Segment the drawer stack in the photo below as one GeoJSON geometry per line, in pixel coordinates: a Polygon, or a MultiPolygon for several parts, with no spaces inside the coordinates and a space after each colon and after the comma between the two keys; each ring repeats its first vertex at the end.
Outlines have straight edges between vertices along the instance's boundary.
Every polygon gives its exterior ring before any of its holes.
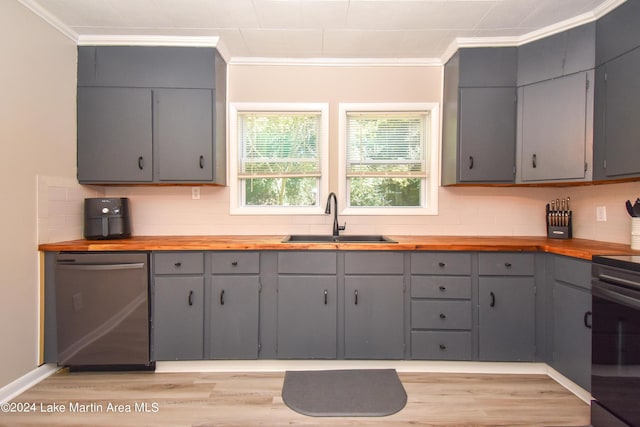
{"type": "Polygon", "coordinates": [[[411,253],[411,355],[413,359],[460,360],[472,360],[472,299],[471,253],[411,253]]]}

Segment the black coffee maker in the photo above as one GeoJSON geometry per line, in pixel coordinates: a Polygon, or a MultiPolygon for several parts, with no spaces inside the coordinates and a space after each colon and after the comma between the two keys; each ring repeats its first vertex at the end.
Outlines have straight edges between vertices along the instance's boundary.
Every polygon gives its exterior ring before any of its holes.
{"type": "Polygon", "coordinates": [[[84,201],[84,235],[86,239],[117,239],[131,237],[129,198],[86,198],[84,201]]]}

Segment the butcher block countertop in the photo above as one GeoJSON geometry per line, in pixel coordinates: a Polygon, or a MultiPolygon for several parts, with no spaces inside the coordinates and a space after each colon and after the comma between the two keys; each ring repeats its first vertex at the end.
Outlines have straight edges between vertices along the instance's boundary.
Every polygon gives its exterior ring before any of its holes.
{"type": "Polygon", "coordinates": [[[250,235],[245,236],[137,236],[126,239],[108,240],[87,240],[83,239],[39,245],[39,251],[129,251],[240,250],[374,250],[431,251],[507,251],[544,252],[591,260],[593,255],[640,254],[640,251],[631,250],[629,245],[573,238],[568,240],[550,239],[545,237],[509,236],[403,236],[388,235],[397,243],[283,243],[284,235],[250,235]]]}

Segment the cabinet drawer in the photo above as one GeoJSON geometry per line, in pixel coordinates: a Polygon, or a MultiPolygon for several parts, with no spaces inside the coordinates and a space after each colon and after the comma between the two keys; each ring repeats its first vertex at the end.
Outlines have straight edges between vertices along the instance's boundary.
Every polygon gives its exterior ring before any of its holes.
{"type": "Polygon", "coordinates": [[[443,252],[436,252],[428,253],[411,253],[411,274],[456,275],[470,275],[471,271],[471,254],[467,253],[443,252]]]}
{"type": "Polygon", "coordinates": [[[160,253],[154,253],[154,273],[159,275],[166,274],[204,274],[204,255],[201,251],[196,253],[190,252],[162,252],[160,253]]]}
{"type": "Polygon", "coordinates": [[[336,262],[336,252],[319,252],[311,251],[309,252],[280,252],[278,255],[278,273],[291,274],[336,274],[337,269],[336,262]]]}
{"type": "Polygon", "coordinates": [[[212,268],[212,274],[242,274],[259,273],[260,269],[260,257],[259,252],[216,252],[211,254],[212,268]]]}
{"type": "Polygon", "coordinates": [[[411,301],[411,329],[471,329],[471,324],[472,310],[470,301],[411,301]]]}
{"type": "Polygon", "coordinates": [[[449,332],[429,331],[413,331],[411,334],[411,351],[413,359],[428,359],[451,360],[471,360],[472,356],[471,333],[462,331],[449,332]]]}
{"type": "Polygon", "coordinates": [[[428,276],[411,276],[411,297],[416,298],[449,299],[471,299],[471,277],[428,276]]]}
{"type": "Polygon", "coordinates": [[[558,281],[567,283],[587,289],[591,289],[591,262],[584,260],[574,259],[562,256],[554,256],[554,279],[558,281]]]}
{"type": "Polygon", "coordinates": [[[535,271],[534,264],[535,255],[531,253],[479,253],[479,275],[520,276],[525,276],[534,275],[535,271]]]}
{"type": "Polygon", "coordinates": [[[404,270],[404,255],[400,252],[347,252],[345,255],[345,274],[403,274],[404,270]]]}

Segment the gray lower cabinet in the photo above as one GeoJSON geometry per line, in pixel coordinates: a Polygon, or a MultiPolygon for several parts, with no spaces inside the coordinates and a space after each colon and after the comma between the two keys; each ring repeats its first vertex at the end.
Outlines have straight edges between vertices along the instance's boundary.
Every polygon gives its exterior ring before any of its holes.
{"type": "Polygon", "coordinates": [[[479,253],[478,301],[479,309],[479,359],[485,361],[534,361],[536,352],[535,321],[535,283],[534,254],[520,253],[479,253]]]}
{"type": "Polygon", "coordinates": [[[473,324],[472,287],[472,257],[470,253],[424,252],[411,254],[411,359],[460,360],[473,360],[472,336],[473,324]]]}
{"type": "Polygon", "coordinates": [[[153,348],[152,357],[156,360],[198,360],[204,358],[204,311],[205,305],[204,254],[200,252],[196,253],[182,252],[162,252],[153,254],[153,278],[152,321],[153,336],[152,343],[153,348]]]}
{"type": "Polygon", "coordinates": [[[260,252],[255,252],[233,251],[234,252],[214,252],[210,254],[210,261],[212,276],[207,292],[206,312],[208,321],[207,339],[208,350],[205,354],[206,358],[219,359],[258,359],[260,344],[259,328],[261,284],[260,277],[260,252]]]}
{"type": "Polygon", "coordinates": [[[337,309],[338,305],[337,270],[337,256],[335,252],[316,252],[297,251],[278,253],[277,304],[277,341],[276,352],[279,359],[333,359],[337,357],[337,309]]]}
{"type": "Polygon", "coordinates": [[[345,359],[404,359],[404,283],[403,276],[382,276],[345,276],[345,323],[344,327],[345,347],[345,359]]]}
{"type": "Polygon", "coordinates": [[[277,357],[285,359],[335,359],[337,355],[337,281],[335,276],[294,276],[279,277],[278,282],[277,357]]]}
{"type": "Polygon", "coordinates": [[[348,359],[402,359],[405,355],[405,320],[404,252],[359,252],[345,252],[344,303],[344,357],[348,359]]]}
{"type": "Polygon", "coordinates": [[[552,273],[553,299],[551,311],[552,329],[552,357],[550,363],[552,367],[589,392],[591,381],[591,304],[590,284],[591,262],[561,256],[553,256],[552,273]]]}
{"type": "Polygon", "coordinates": [[[209,357],[215,359],[257,359],[259,351],[260,280],[258,275],[240,276],[225,276],[213,276],[209,296],[208,306],[210,310],[209,337],[209,357]]]}
{"type": "Polygon", "coordinates": [[[589,83],[593,78],[593,70],[561,77],[525,86],[521,90],[519,110],[521,127],[520,180],[524,182],[557,180],[561,181],[582,180],[587,176],[587,160],[592,158],[586,154],[591,151],[591,133],[587,131],[592,124],[593,100],[593,85],[589,83]]]}

